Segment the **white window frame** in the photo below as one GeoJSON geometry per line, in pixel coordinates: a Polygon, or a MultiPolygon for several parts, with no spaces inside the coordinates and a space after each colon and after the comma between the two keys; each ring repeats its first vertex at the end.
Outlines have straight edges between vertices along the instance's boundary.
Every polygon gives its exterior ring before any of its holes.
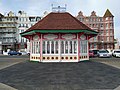
{"type": "Polygon", "coordinates": [[[61,44],[63,41],[63,44],[65,45],[61,46],[61,50],[62,51],[63,48],[64,50],[63,49],[64,52],[63,53],[61,52],[61,55],[77,55],[78,51],[78,47],[77,49],[78,45],[78,41],[76,40],[61,40],[61,44]],[[72,42],[72,48],[71,47],[70,42],[72,42]],[[70,52],[70,49],[72,49],[72,50],[71,54],[70,52]],[[66,43],[68,46],[66,48],[66,43]],[[66,49],[68,52],[65,52],[66,49]],[[76,44],[76,45],[73,44],[77,43],[76,44]],[[75,49],[76,49],[76,50],[75,51],[75,49]]]}
{"type": "MultiPolygon", "coordinates": [[[[43,40],[42,42],[45,43],[45,46],[44,45],[42,50],[44,50],[45,49],[45,53],[43,53],[43,51],[42,52],[43,55],[59,55],[59,41],[56,40],[43,40]],[[54,46],[53,48],[54,49],[54,53],[53,54],[51,50],[52,50],[52,41],[54,46]],[[47,44],[49,43],[49,49],[47,44]],[[47,52],[49,50],[49,53],[47,52]],[[56,44],[58,45],[56,46],[56,44]],[[58,51],[57,51],[58,48],[58,51]],[[57,51],[57,54],[56,51],[57,51]],[[57,43],[58,42],[58,44],[57,43]],[[57,47],[57,48],[56,48],[57,47]]],[[[43,44],[42,44],[43,45],[43,44]]]]}
{"type": "Polygon", "coordinates": [[[80,43],[80,54],[85,55],[89,54],[88,53],[88,40],[81,40],[80,43]]]}
{"type": "Polygon", "coordinates": [[[31,41],[31,54],[40,54],[40,41],[31,41]]]}

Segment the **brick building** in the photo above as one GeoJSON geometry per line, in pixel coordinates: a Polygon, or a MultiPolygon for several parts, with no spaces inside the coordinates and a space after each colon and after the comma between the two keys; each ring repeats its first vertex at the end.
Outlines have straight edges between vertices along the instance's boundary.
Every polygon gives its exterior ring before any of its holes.
{"type": "Polygon", "coordinates": [[[99,34],[95,37],[91,38],[89,41],[89,48],[92,49],[112,49],[110,50],[114,49],[114,17],[110,11],[109,10],[108,8],[103,16],[99,16],[95,14],[97,13],[95,11],[91,12],[91,15],[89,16],[82,15],[84,14],[80,11],[81,12],[79,12],[77,17],[76,18],[88,26],[94,30],[99,32],[99,34]]]}

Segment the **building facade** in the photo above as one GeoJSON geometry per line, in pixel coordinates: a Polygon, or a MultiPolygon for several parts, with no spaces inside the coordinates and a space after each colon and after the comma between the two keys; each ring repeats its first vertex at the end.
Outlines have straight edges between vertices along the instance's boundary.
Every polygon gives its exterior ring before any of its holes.
{"type": "Polygon", "coordinates": [[[108,49],[113,50],[114,48],[114,17],[111,12],[107,9],[104,15],[102,16],[97,16],[95,11],[91,12],[91,15],[89,16],[82,15],[84,14],[80,11],[81,12],[79,12],[77,17],[76,17],[77,19],[85,24],[94,30],[100,33],[95,37],[91,38],[89,41],[89,49],[108,49]]]}
{"type": "Polygon", "coordinates": [[[38,16],[29,16],[23,11],[19,11],[17,15],[11,11],[6,15],[4,15],[0,14],[0,40],[1,44],[0,44],[2,47],[2,51],[7,51],[9,49],[14,50],[18,50],[27,48],[27,41],[29,41],[25,38],[20,36],[20,33],[25,31],[30,27],[32,26],[42,18],[38,16]]]}
{"type": "Polygon", "coordinates": [[[9,12],[7,16],[3,16],[1,17],[0,26],[0,40],[2,48],[2,50],[6,51],[8,49],[16,49],[17,47],[16,43],[17,45],[16,31],[17,33],[17,25],[16,27],[17,23],[17,20],[16,22],[17,18],[14,14],[15,13],[9,12]]]}
{"type": "Polygon", "coordinates": [[[17,22],[17,28],[18,30],[17,35],[18,37],[17,38],[19,46],[19,49],[25,49],[26,48],[27,50],[27,46],[30,46],[26,44],[28,43],[26,42],[30,42],[26,39],[27,38],[21,37],[20,33],[24,32],[25,31],[32,26],[42,18],[38,16],[28,16],[26,12],[22,11],[19,11],[17,17],[18,17],[17,22]]]}

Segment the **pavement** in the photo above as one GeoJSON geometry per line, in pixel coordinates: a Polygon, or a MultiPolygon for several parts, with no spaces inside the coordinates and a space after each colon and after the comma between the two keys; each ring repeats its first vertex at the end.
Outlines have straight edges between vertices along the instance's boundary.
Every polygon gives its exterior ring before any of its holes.
{"type": "MultiPolygon", "coordinates": [[[[115,58],[113,57],[112,59],[106,58],[90,58],[91,61],[98,62],[111,66],[116,68],[120,69],[120,58],[115,58]]],[[[114,89],[115,90],[120,90],[120,85],[114,89]]]]}
{"type": "Polygon", "coordinates": [[[18,90],[14,88],[9,86],[2,83],[0,83],[0,90],[18,90]]]}
{"type": "Polygon", "coordinates": [[[115,58],[114,56],[111,60],[111,58],[90,58],[91,61],[98,62],[108,65],[112,66],[116,68],[120,69],[120,58],[115,58]]]}
{"type": "MultiPolygon", "coordinates": [[[[110,65],[113,61],[114,64],[114,61],[102,58],[102,59],[96,58],[98,59],[94,58],[91,61],[75,63],[44,63],[30,62],[26,60],[29,58],[24,58],[18,57],[15,59],[16,57],[4,57],[1,59],[0,57],[0,63],[4,63],[6,62],[9,64],[4,64],[5,66],[7,65],[7,67],[2,68],[0,71],[0,90],[17,90],[15,89],[22,90],[120,90],[120,77],[119,72],[120,74],[120,69],[112,66],[110,65]],[[107,65],[103,62],[109,62],[110,64],[107,64],[107,65]],[[11,59],[11,63],[9,62],[10,61],[11,59]],[[10,68],[9,66],[10,64],[10,68]]],[[[120,63],[120,59],[116,59],[115,61],[117,61],[116,63],[120,63]]],[[[119,65],[116,66],[119,67],[119,65]]]]}
{"type": "MultiPolygon", "coordinates": [[[[25,61],[26,60],[21,57],[17,56],[12,56],[4,55],[0,54],[0,70],[1,70],[8,67],[12,66],[21,62],[25,61]]],[[[2,83],[0,83],[0,90],[19,90],[12,87],[2,83]]],[[[24,58],[29,59],[28,57],[24,56],[22,57],[26,57],[24,58]]],[[[1,81],[1,80],[0,79],[0,81],[1,81]]]]}
{"type": "Polygon", "coordinates": [[[0,70],[11,66],[24,61],[27,59],[29,59],[29,57],[27,56],[11,56],[5,55],[1,55],[0,58],[0,70]]]}

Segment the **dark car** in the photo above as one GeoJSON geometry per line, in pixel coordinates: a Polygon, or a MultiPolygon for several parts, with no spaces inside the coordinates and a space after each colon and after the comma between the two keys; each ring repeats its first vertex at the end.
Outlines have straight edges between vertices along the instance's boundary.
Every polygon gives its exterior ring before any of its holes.
{"type": "Polygon", "coordinates": [[[98,51],[100,50],[92,50],[94,54],[95,57],[99,56],[98,55],[98,51]]]}
{"type": "Polygon", "coordinates": [[[15,51],[10,51],[9,50],[8,55],[22,55],[22,53],[15,51]]]}
{"type": "Polygon", "coordinates": [[[89,50],[89,57],[94,57],[94,52],[91,50],[89,50]]]}

